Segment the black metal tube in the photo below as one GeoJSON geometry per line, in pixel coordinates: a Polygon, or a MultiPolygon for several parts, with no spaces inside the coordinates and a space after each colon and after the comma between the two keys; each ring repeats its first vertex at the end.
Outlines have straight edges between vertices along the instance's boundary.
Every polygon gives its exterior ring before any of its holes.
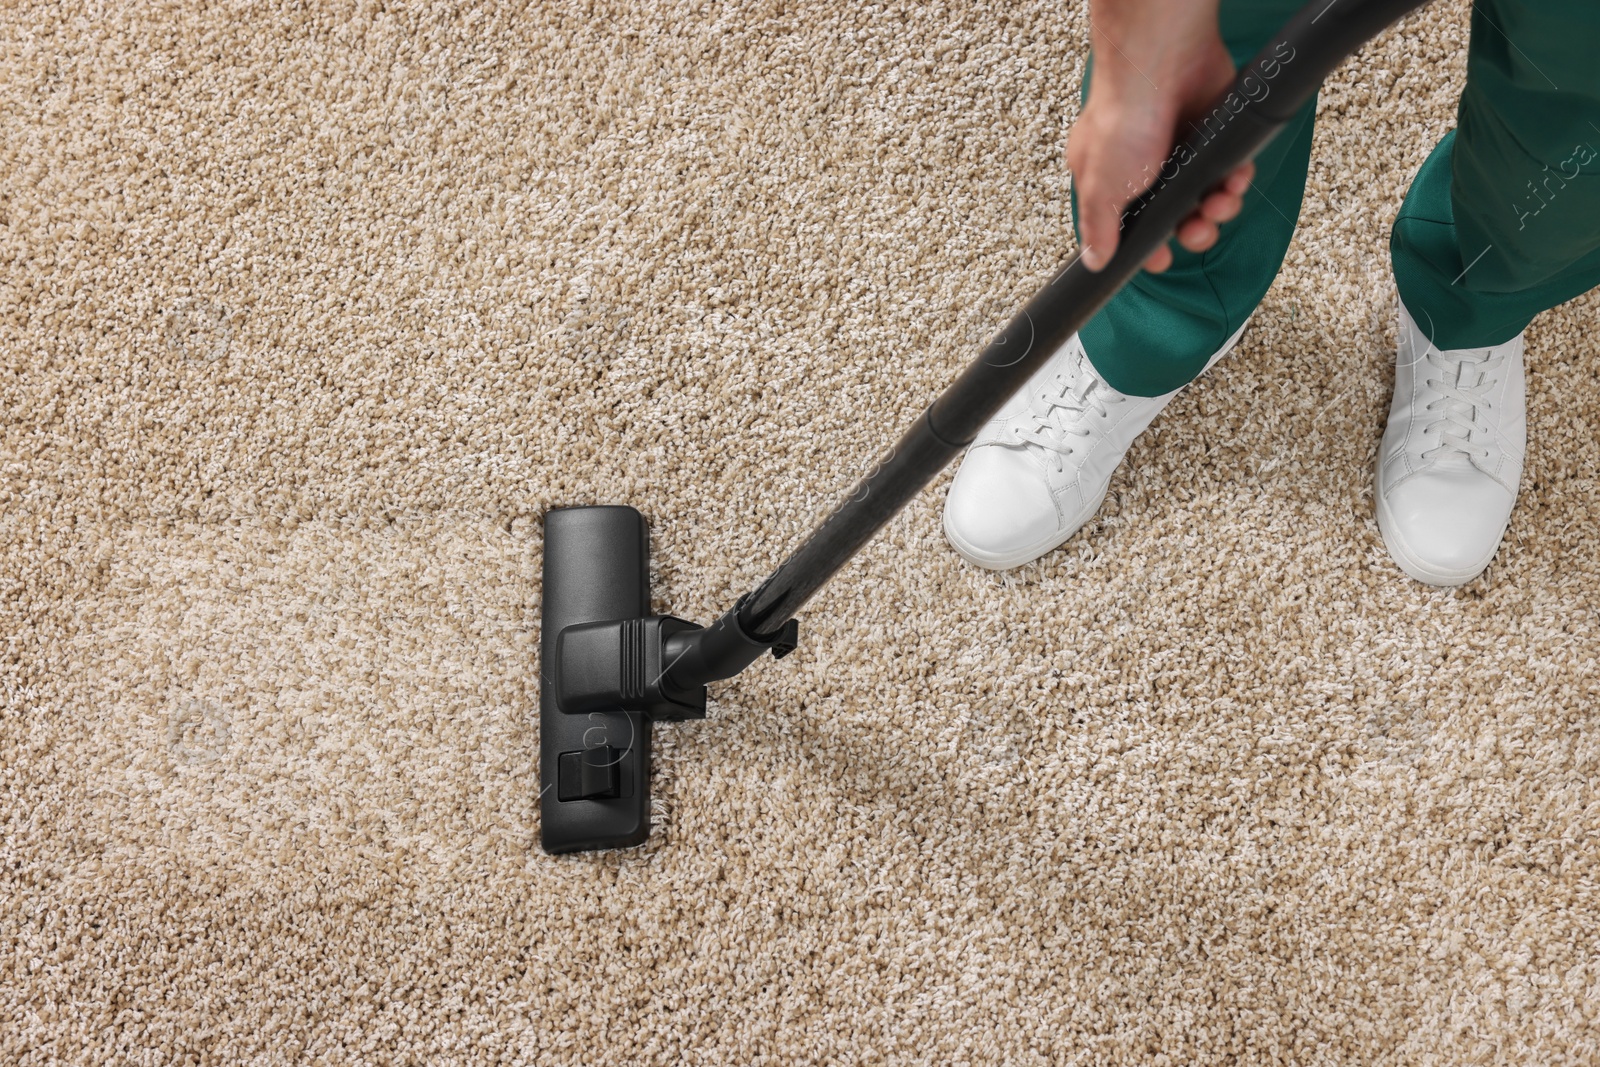
{"type": "Polygon", "coordinates": [[[982,426],[1072,334],[1082,327],[1130,278],[1209,192],[1233,169],[1255,155],[1308,100],[1327,75],[1372,36],[1429,0],[1312,0],[1238,74],[1211,112],[1190,125],[1148,192],[1126,207],[1118,250],[1102,271],[1090,272],[1075,256],[1033,297],[918,419],[890,452],[790,557],[752,594],[720,621],[735,621],[742,633],[757,641],[776,633],[856,552],[977,435],[982,426]]]}

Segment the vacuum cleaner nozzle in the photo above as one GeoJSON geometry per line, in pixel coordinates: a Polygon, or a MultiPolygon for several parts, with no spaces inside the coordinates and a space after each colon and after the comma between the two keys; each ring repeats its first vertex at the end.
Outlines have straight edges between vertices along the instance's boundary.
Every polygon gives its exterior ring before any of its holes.
{"type": "Polygon", "coordinates": [[[732,677],[768,650],[780,658],[795,647],[799,624],[791,619],[771,638],[750,637],[738,621],[738,605],[708,628],[668,616],[649,616],[648,531],[642,514],[628,506],[588,506],[552,510],[545,517],[544,604],[541,649],[541,802],[543,847],[554,853],[640,844],[649,833],[649,763],[651,722],[705,718],[707,682],[732,677]]]}

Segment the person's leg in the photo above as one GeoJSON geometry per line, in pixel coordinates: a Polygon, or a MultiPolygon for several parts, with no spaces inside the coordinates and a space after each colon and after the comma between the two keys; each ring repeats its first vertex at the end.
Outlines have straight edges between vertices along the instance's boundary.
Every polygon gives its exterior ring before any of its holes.
{"type": "Polygon", "coordinates": [[[1443,139],[1420,169],[1394,225],[1390,244],[1401,302],[1399,350],[1389,419],[1379,454],[1376,502],[1378,524],[1392,555],[1408,575],[1433,585],[1458,585],[1478,575],[1493,557],[1511,516],[1520,480],[1525,442],[1523,332],[1534,315],[1600,284],[1600,104],[1600,69],[1590,53],[1600,36],[1600,8],[1573,0],[1477,0],[1473,14],[1467,85],[1459,106],[1457,129],[1443,139]]]}
{"type": "Polygon", "coordinates": [[[1600,285],[1600,66],[1594,51],[1600,39],[1600,6],[1581,0],[1478,0],[1473,9],[1467,85],[1458,109],[1458,127],[1440,142],[1415,177],[1392,231],[1391,250],[1401,300],[1441,350],[1466,349],[1502,344],[1521,333],[1535,315],[1600,285]]]}
{"type": "MultiPolygon", "coordinates": [[[[1057,352],[984,428],[965,455],[947,498],[943,524],[949,542],[969,561],[988,568],[1008,569],[1039,557],[1068,539],[1096,513],[1128,448],[1180,388],[1229,350],[1281,265],[1300,205],[1310,149],[1314,103],[1308,103],[1284,132],[1257,157],[1257,176],[1238,217],[1222,227],[1219,243],[1202,255],[1174,248],[1175,264],[1162,275],[1141,274],[1057,352]]],[[[1222,37],[1237,63],[1248,61],[1299,6],[1300,0],[1222,0],[1222,37]]]]}
{"type": "MultiPolygon", "coordinates": [[[[1312,139],[1315,102],[1313,98],[1256,159],[1256,177],[1237,219],[1221,227],[1220,241],[1205,253],[1191,253],[1173,244],[1174,264],[1163,274],[1141,273],[1118,293],[1081,331],[1082,344],[1097,373],[1112,387],[1127,395],[1153,397],[1172,392],[1193,379],[1252,313],[1275,278],[1291,240],[1302,200],[1312,139]]],[[[1223,0],[1220,13],[1223,38],[1237,65],[1247,62],[1301,5],[1299,0],[1223,0]]]]}

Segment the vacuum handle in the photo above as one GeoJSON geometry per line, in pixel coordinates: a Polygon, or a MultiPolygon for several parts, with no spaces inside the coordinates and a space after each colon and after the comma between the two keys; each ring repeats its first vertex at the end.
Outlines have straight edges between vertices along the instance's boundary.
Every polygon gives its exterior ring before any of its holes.
{"type": "Polygon", "coordinates": [[[1150,188],[1124,209],[1119,247],[1101,272],[1088,271],[1076,255],[1022,309],[915,422],[885,460],[876,465],[839,506],[765,582],[723,617],[753,640],[770,640],[851,557],[955,456],[1010,397],[1141,268],[1144,261],[1233,169],[1252,158],[1308,101],[1329,73],[1382,29],[1430,0],[1311,0],[1244,66],[1210,111],[1187,128],[1150,188]]]}

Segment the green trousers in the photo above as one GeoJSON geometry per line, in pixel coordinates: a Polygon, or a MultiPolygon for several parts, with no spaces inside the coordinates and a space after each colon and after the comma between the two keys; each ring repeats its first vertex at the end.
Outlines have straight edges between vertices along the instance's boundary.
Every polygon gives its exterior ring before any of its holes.
{"type": "MultiPolygon", "coordinates": [[[[1392,229],[1390,246],[1397,287],[1405,306],[1442,349],[1489,346],[1513,338],[1539,313],[1600,285],[1600,62],[1600,4],[1592,0],[1476,0],[1472,16],[1466,88],[1459,103],[1456,129],[1439,142],[1416,175],[1392,229]]],[[[1222,227],[1219,243],[1200,255],[1174,246],[1175,264],[1160,276],[1142,272],[1083,328],[1084,348],[1101,376],[1124,393],[1155,397],[1189,382],[1258,305],[1281,266],[1302,204],[1316,110],[1313,99],[1257,158],[1257,175],[1238,218],[1222,227]]],[[[1221,33],[1236,62],[1242,64],[1301,6],[1301,0],[1221,0],[1221,33]]]]}

